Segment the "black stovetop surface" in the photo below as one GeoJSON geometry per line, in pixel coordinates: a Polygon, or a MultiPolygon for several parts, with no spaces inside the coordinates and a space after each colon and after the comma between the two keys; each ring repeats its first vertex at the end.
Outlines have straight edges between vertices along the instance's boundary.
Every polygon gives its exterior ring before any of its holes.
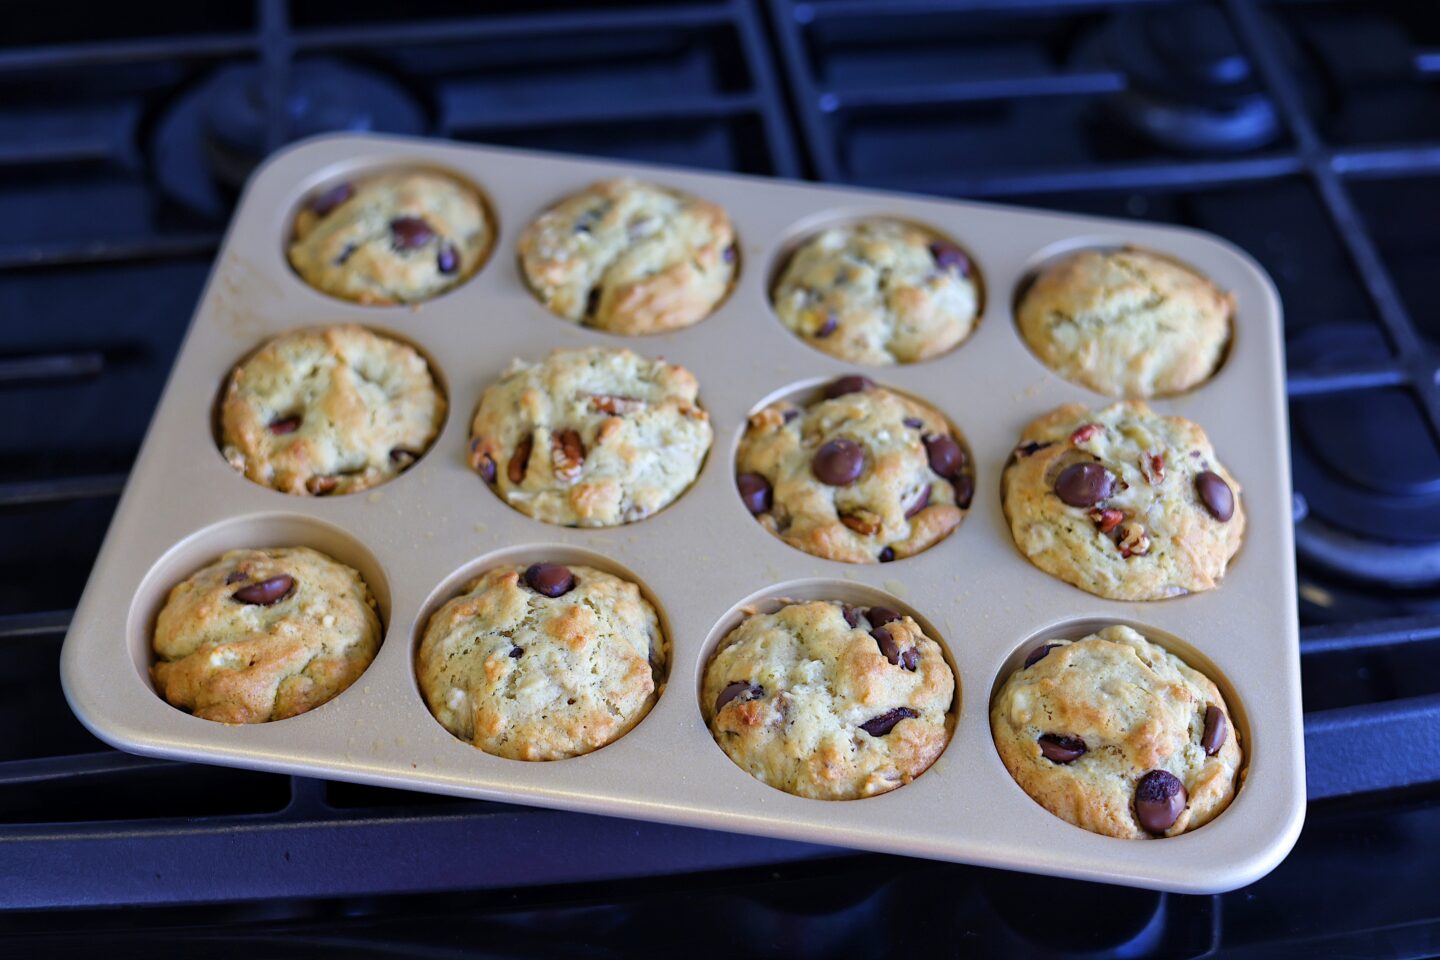
{"type": "Polygon", "coordinates": [[[1425,956],[1440,954],[1440,753],[1432,749],[1440,702],[1440,260],[1440,9],[1408,3],[911,0],[533,2],[517,10],[445,0],[392,5],[360,0],[261,0],[255,4],[189,5],[147,17],[109,3],[8,4],[0,48],[0,540],[0,925],[19,955],[233,955],[623,956],[668,950],[831,957],[934,950],[1003,956],[1425,956]],[[385,130],[968,197],[1193,225],[1230,238],[1254,255],[1276,280],[1286,307],[1310,809],[1297,850],[1269,878],[1223,897],[1175,896],[749,838],[123,756],[95,741],[70,715],[58,686],[58,646],[205,278],[245,170],[289,138],[340,128],[385,130]]]}

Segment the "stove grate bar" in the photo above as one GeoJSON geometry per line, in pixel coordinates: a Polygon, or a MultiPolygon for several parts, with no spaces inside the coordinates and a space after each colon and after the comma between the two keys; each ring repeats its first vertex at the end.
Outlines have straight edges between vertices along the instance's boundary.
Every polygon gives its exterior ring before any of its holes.
{"type": "Polygon", "coordinates": [[[821,90],[815,104],[821,112],[830,113],[842,110],[924,106],[942,104],[1063,96],[1096,95],[1123,91],[1127,85],[1125,75],[1114,71],[1067,72],[971,79],[939,84],[908,84],[892,86],[866,86],[821,90]]]}
{"type": "Polygon", "coordinates": [[[104,371],[106,363],[104,352],[96,350],[63,353],[41,354],[12,357],[0,357],[0,385],[40,381],[51,382],[59,380],[83,379],[99,375],[104,371]]]}
{"type": "Polygon", "coordinates": [[[111,750],[83,754],[16,760],[0,761],[0,789],[61,780],[77,780],[88,777],[135,773],[177,765],[175,761],[144,757],[111,750]]]}
{"type": "Polygon", "coordinates": [[[822,20],[924,14],[980,12],[1050,14],[1062,12],[1082,12],[1086,10],[1111,10],[1126,6],[1157,5],[1174,2],[1174,0],[826,0],[821,3],[799,2],[794,4],[794,18],[801,23],[822,20]]]}
{"type": "Polygon", "coordinates": [[[923,174],[900,177],[867,177],[862,185],[916,192],[979,197],[997,197],[1080,191],[1127,190],[1167,188],[1177,189],[1236,184],[1282,178],[1302,173],[1306,167],[1298,157],[1286,154],[1272,154],[1242,158],[1199,160],[1157,163],[1150,162],[1053,168],[1011,173],[943,175],[923,174]]]}
{"type": "Polygon", "coordinates": [[[1440,714],[1440,694],[1313,712],[1305,716],[1307,794],[1313,800],[1398,788],[1440,780],[1440,753],[1426,748],[1434,739],[1435,717],[1440,714]],[[1411,744],[1411,749],[1397,749],[1397,744],[1411,744]]]}
{"type": "Polygon", "coordinates": [[[132,237],[83,242],[44,243],[24,246],[0,245],[0,271],[46,267],[109,264],[213,255],[220,242],[220,233],[201,232],[147,237],[132,237]]]}
{"type": "Polygon", "coordinates": [[[564,126],[655,120],[725,119],[759,112],[762,104],[750,93],[698,97],[684,96],[663,97],[636,102],[580,107],[564,104],[548,107],[527,106],[523,111],[510,114],[491,112],[469,116],[454,110],[445,110],[440,125],[451,135],[564,126]]]}
{"type": "Polygon", "coordinates": [[[125,472],[52,478],[36,481],[14,481],[0,482],[0,507],[6,507],[31,504],[118,496],[122,492],[128,477],[125,472]]]}
{"type": "Polygon", "coordinates": [[[147,38],[137,40],[100,43],[0,49],[0,75],[46,70],[75,69],[155,62],[167,63],[209,60],[252,53],[258,49],[256,36],[248,33],[147,38]]]}
{"type": "Polygon", "coordinates": [[[1301,645],[1302,656],[1385,647],[1440,640],[1440,615],[1428,615],[1358,623],[1330,624],[1305,628],[1302,632],[1301,645]]]}
{"type": "Polygon", "coordinates": [[[63,635],[68,629],[74,610],[60,610],[0,615],[0,641],[31,639],[63,635]]]}
{"type": "Polygon", "coordinates": [[[1286,380],[1287,395],[1292,398],[1308,397],[1406,385],[1409,381],[1407,371],[1388,362],[1369,366],[1360,366],[1337,369],[1330,367],[1322,370],[1288,369],[1286,380]]]}

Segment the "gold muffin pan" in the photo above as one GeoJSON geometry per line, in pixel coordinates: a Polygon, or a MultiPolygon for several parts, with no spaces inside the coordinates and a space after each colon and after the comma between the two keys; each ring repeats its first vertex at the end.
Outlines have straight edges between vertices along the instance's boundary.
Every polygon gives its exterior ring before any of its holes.
{"type": "Polygon", "coordinates": [[[101,739],[135,753],[720,829],[1168,890],[1208,893],[1247,884],[1275,867],[1295,842],[1306,810],[1280,307],[1272,285],[1249,257],[1221,239],[1181,228],[420,140],[344,135],[309,140],[274,157],[252,177],[237,211],[63,647],[61,676],[73,711],[101,739]],[[1029,352],[1013,324],[1012,294],[1038,266],[1069,249],[1142,245],[1191,265],[1237,296],[1233,348],[1209,383],[1153,406],[1199,421],[1242,486],[1249,530],[1219,590],[1152,603],[1111,602],[1077,590],[1032,567],[1014,546],[1000,507],[1000,472],[1025,423],[1065,401],[1110,402],[1052,374],[1029,352]],[[933,766],[912,783],[881,796],[839,803],[800,798],[762,784],[734,765],[710,738],[698,701],[705,662],[748,602],[763,607],[781,597],[834,599],[910,611],[945,648],[957,675],[953,740],[933,766]],[[1094,835],[1052,816],[1016,786],[992,746],[989,695],[1037,642],[1114,622],[1132,624],[1213,677],[1225,695],[1247,756],[1247,775],[1233,805],[1209,825],[1176,838],[1133,842],[1094,835]],[[497,758],[454,738],[430,716],[416,685],[413,656],[427,617],[471,575],[502,561],[586,562],[640,582],[672,640],[668,685],[649,715],[625,737],[584,757],[538,764],[497,758]],[[553,347],[622,346],[685,365],[697,375],[716,438],[695,485],[657,515],[620,528],[570,529],[540,523],[506,506],[466,464],[469,421],[482,390],[517,356],[537,360],[553,347]],[[969,515],[954,533],[921,555],[885,564],[855,566],[809,556],[772,537],[745,511],[734,486],[734,453],[748,414],[768,401],[856,371],[930,403],[955,424],[972,456],[977,491],[969,515]],[[163,702],[149,682],[150,632],[169,588],[229,548],[308,544],[360,569],[377,597],[387,633],[375,661],[353,686],[320,708],[279,722],[236,727],[195,718],[163,702]],[[355,322],[416,344],[435,365],[451,407],[434,447],[404,474],[370,491],[328,499],[288,496],[249,482],[221,459],[211,427],[213,400],[234,362],[280,331],[355,322]],[[516,265],[515,242],[524,225],[563,196],[601,177],[645,178],[721,203],[733,218],[741,248],[735,289],[710,317],[685,331],[623,338],[557,319],[529,293],[516,265]],[[777,259],[818,226],[872,215],[912,220],[955,240],[969,255],[987,294],[977,329],[952,352],[916,365],[861,369],[812,349],[779,323],[766,296],[777,259]],[[317,188],[403,165],[443,168],[483,191],[499,228],[490,259],[463,284],[420,306],[373,307],[343,302],[314,290],[292,272],[284,256],[295,210],[317,188]]]}

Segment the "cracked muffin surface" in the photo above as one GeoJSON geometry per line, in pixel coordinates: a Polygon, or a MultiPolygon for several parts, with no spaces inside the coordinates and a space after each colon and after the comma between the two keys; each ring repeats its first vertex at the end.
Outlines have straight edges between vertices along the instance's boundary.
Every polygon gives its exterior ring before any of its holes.
{"type": "Polygon", "coordinates": [[[559,525],[594,527],[621,525],[648,517],[677,499],[695,480],[713,439],[707,412],[698,405],[698,383],[685,367],[643,357],[625,348],[557,349],[539,364],[516,360],[507,374],[485,390],[472,425],[470,463],[506,503],[536,519],[559,525]]]}
{"type": "Polygon", "coordinates": [[[168,702],[201,718],[228,723],[258,723],[293,716],[317,707],[348,688],[373,660],[381,641],[381,626],[372,594],[358,572],[311,548],[286,548],[233,550],[173,587],[157,619],[152,644],[157,660],[150,669],[157,689],[168,702]]]}
{"type": "Polygon", "coordinates": [[[977,317],[978,293],[968,257],[958,247],[927,229],[897,220],[873,219],[827,229],[807,240],[793,253],[772,292],[772,303],[782,322],[809,345],[846,361],[879,365],[917,362],[951,350],[971,332],[977,317]]]}
{"type": "Polygon", "coordinates": [[[495,231],[484,205],[474,190],[454,178],[435,171],[413,170],[381,174],[339,183],[311,195],[296,216],[289,258],[294,270],[313,287],[340,298],[374,306],[425,301],[464,281],[478,269],[488,255],[495,231]]]}
{"type": "Polygon", "coordinates": [[[834,800],[856,799],[884,793],[911,782],[928,768],[944,750],[950,735],[948,715],[956,695],[955,680],[938,643],[926,636],[913,618],[882,607],[853,607],[830,601],[793,602],[770,614],[753,612],[725,638],[705,671],[701,703],[715,741],[736,764],[762,782],[798,796],[834,800]]]}
{"type": "Polygon", "coordinates": [[[791,545],[819,557],[854,563],[886,562],[919,553],[941,540],[957,527],[969,505],[975,484],[965,449],[941,413],[919,402],[879,386],[862,377],[849,375],[824,387],[821,399],[803,408],[788,400],[776,401],[752,415],[737,452],[737,486],[748,509],[767,530],[791,545]]]}
{"type": "Polygon", "coordinates": [[[408,468],[431,446],[444,420],[446,403],[425,360],[414,348],[357,326],[334,326],[292,332],[272,339],[234,368],[227,384],[220,411],[222,452],[229,464],[253,481],[291,495],[351,494],[381,484],[408,468]]]}
{"type": "Polygon", "coordinates": [[[1075,825],[1106,836],[1134,839],[1176,836],[1204,825],[1226,809],[1239,787],[1243,758],[1237,732],[1219,688],[1207,677],[1128,626],[1111,626],[1077,641],[1053,640],[1036,648],[1000,689],[991,707],[992,736],[1002,760],[1020,787],[1051,813],[1075,825]]]}
{"type": "Polygon", "coordinates": [[[1153,600],[1216,588],[1243,539],[1245,524],[1239,485],[1220,462],[1202,428],[1185,418],[1155,414],[1143,401],[1126,401],[1093,411],[1079,403],[1064,405],[1027,425],[1001,479],[1003,504],[1017,548],[1038,568],[1093,594],[1119,600],[1153,600]]]}
{"type": "Polygon", "coordinates": [[[1112,397],[1145,398],[1181,393],[1211,378],[1222,360],[1230,339],[1234,304],[1232,296],[1187,267],[1159,255],[1134,248],[1112,250],[1085,250],[1067,257],[1041,272],[1024,296],[1017,310],[1019,329],[1032,350],[1048,367],[1067,379],[1112,397]]]}
{"type": "Polygon", "coordinates": [[[635,584],[586,565],[509,564],[484,572],[430,618],[417,656],[417,678],[434,718],[456,737],[494,755],[521,760],[556,760],[588,753],[624,735],[644,717],[656,700],[669,648],[656,613],[635,584]]]}
{"type": "Polygon", "coordinates": [[[681,192],[627,178],[601,181],[560,201],[527,226],[519,241],[521,266],[532,292],[554,313],[571,322],[620,334],[652,334],[690,326],[707,317],[728,293],[737,269],[736,237],[727,213],[719,206],[681,192]]]}

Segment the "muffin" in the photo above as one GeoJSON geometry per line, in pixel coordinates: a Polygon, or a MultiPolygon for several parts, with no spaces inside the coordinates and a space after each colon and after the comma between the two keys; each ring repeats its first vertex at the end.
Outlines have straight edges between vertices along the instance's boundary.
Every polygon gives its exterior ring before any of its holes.
{"type": "Polygon", "coordinates": [[[653,334],[690,326],[707,317],[728,293],[736,274],[736,236],[725,210],[716,205],[674,190],[626,178],[601,181],[562,200],[528,226],[519,240],[520,265],[532,291],[553,313],[571,322],[619,334],[653,334]]]}
{"type": "Polygon", "coordinates": [[[334,326],[292,332],[272,339],[236,367],[227,384],[220,408],[221,445],[226,461],[252,481],[289,494],[320,495],[353,493],[384,483],[413,464],[432,444],[444,420],[446,402],[425,360],[411,347],[356,326],[334,326]]]}
{"type": "Polygon", "coordinates": [[[643,718],[656,700],[669,650],[655,611],[634,583],[587,566],[538,563],[529,566],[513,564],[493,568],[466,585],[461,595],[448,602],[430,618],[418,653],[417,672],[420,688],[432,714],[451,734],[491,754],[516,760],[556,760],[589,753],[621,737],[643,718]]]}
{"type": "Polygon", "coordinates": [[[450,176],[435,171],[409,170],[382,174],[331,186],[311,197],[296,216],[289,256],[292,267],[309,285],[332,296],[365,304],[382,305],[423,302],[461,283],[476,271],[488,254],[495,232],[484,204],[474,190],[450,176]]]}
{"type": "Polygon", "coordinates": [[[701,705],[715,741],[734,763],[762,782],[797,796],[831,800],[857,799],[888,792],[917,778],[938,758],[950,739],[948,715],[955,697],[955,680],[940,648],[911,618],[884,607],[858,608],[831,601],[794,602],[770,614],[752,613],[722,641],[704,676],[701,705]]]}
{"type": "Polygon", "coordinates": [[[815,348],[850,362],[883,365],[921,361],[951,350],[970,333],[976,321],[979,299],[968,256],[954,244],[923,228],[897,220],[875,219],[830,228],[808,239],[790,258],[771,294],[774,307],[783,324],[815,348]]]}
{"type": "Polygon", "coordinates": [[[975,486],[967,455],[942,415],[924,404],[878,386],[866,378],[852,375],[835,380],[824,389],[823,398],[805,408],[781,399],[752,415],[737,453],[737,485],[745,505],[767,530],[793,546],[819,557],[853,563],[886,562],[922,552],[949,534],[962,520],[975,486]]]}
{"type": "Polygon", "coordinates": [[[381,627],[374,597],[357,571],[311,548],[285,548],[232,550],[174,587],[159,614],[152,640],[157,662],[150,668],[157,691],[171,704],[205,719],[229,723],[258,723],[295,716],[323,704],[348,688],[366,670],[381,644],[381,627]]]}
{"type": "Polygon", "coordinates": [[[1106,395],[1133,398],[1164,396],[1185,391],[1211,378],[1221,362],[1229,344],[1234,298],[1189,268],[1153,253],[1128,247],[1114,250],[1084,250],[1063,259],[1039,274],[1022,299],[1017,312],[1020,331],[1034,353],[1052,370],[1069,380],[1106,395]]]}
{"type": "Polygon", "coordinates": [[[1111,837],[1134,839],[1176,836],[1204,825],[1226,809],[1238,788],[1243,760],[1238,735],[1220,691],[1211,680],[1127,626],[1111,626],[1077,641],[1054,641],[1036,647],[996,694],[991,711],[992,734],[1001,759],[1021,788],[1051,813],[1079,827],[1111,837]]]}
{"type": "Polygon", "coordinates": [[[707,413],[698,405],[698,383],[686,368],[640,356],[626,349],[594,348],[556,350],[540,364],[515,361],[506,375],[485,390],[473,422],[470,463],[509,505],[541,521],[564,526],[599,527],[619,525],[648,517],[680,496],[696,478],[713,438],[707,413]]]}
{"type": "Polygon", "coordinates": [[[1216,588],[1241,544],[1246,524],[1238,484],[1219,461],[1202,428],[1181,417],[1156,415],[1143,401],[1125,401],[1091,413],[1083,404],[1068,404],[1034,421],[1025,429],[1002,477],[1003,506],[1017,547],[1036,567],[1093,594],[1116,600],[1154,600],[1216,588]]]}

